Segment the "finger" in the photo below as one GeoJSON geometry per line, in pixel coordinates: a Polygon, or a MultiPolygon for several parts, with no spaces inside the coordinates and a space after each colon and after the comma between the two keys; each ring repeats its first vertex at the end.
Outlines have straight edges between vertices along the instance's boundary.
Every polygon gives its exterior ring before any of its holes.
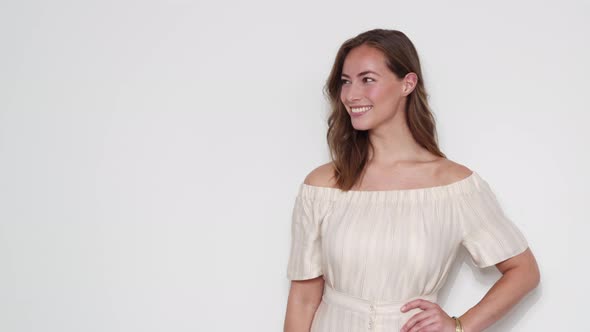
{"type": "Polygon", "coordinates": [[[400,331],[401,332],[407,332],[417,324],[426,319],[432,316],[435,313],[431,310],[427,311],[423,311],[419,313],[414,315],[405,323],[400,331]]]}
{"type": "Polygon", "coordinates": [[[419,332],[438,331],[435,329],[430,329],[435,326],[436,321],[435,317],[429,317],[423,320],[422,320],[415,325],[409,330],[406,332],[419,332]]]}
{"type": "Polygon", "coordinates": [[[433,308],[436,304],[432,302],[422,299],[419,299],[408,302],[405,305],[400,308],[401,312],[406,312],[410,310],[415,308],[419,308],[423,310],[426,310],[430,308],[433,308]]]}

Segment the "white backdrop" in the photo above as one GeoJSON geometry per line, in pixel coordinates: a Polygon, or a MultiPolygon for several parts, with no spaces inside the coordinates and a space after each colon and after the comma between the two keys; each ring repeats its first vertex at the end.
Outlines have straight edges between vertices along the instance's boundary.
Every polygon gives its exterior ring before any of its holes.
{"type": "MultiPolygon", "coordinates": [[[[327,105],[321,91],[341,42],[371,28],[400,29],[413,41],[421,57],[426,85],[437,120],[441,146],[448,157],[478,172],[491,184],[506,212],[526,236],[541,268],[541,285],[489,331],[545,331],[585,329],[586,299],[590,295],[588,279],[590,169],[588,100],[590,9],[588,1],[402,2],[329,1],[314,3],[262,1],[203,2],[179,1],[1,1],[0,10],[0,330],[13,332],[172,331],[282,331],[289,282],[286,278],[291,212],[297,188],[309,171],[330,159],[325,141],[327,105]]],[[[441,306],[456,316],[476,304],[500,275],[494,268],[476,269],[464,250],[439,297],[441,306]]]]}

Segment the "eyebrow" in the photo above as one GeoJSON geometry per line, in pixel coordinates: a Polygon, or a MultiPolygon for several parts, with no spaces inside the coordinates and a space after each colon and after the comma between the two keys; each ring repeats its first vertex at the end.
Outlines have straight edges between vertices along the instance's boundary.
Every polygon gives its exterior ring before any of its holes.
{"type": "MultiPolygon", "coordinates": [[[[380,76],[379,74],[370,70],[366,70],[368,71],[364,71],[358,74],[357,73],[357,77],[359,77],[369,73],[376,74],[374,75],[380,76]]],[[[342,73],[341,76],[346,77],[350,77],[346,74],[342,73]]]]}

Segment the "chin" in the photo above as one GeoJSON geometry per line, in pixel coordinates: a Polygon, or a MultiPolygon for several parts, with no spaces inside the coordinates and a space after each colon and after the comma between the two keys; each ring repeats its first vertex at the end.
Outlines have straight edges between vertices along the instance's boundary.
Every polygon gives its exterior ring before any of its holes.
{"type": "Polygon", "coordinates": [[[356,124],[352,123],[353,128],[358,131],[365,131],[370,129],[372,128],[368,125],[364,124],[356,124]]]}

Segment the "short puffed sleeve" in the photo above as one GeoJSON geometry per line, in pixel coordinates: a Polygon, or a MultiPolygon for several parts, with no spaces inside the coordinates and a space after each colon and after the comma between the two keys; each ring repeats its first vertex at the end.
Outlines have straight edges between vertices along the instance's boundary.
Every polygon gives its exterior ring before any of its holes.
{"type": "Polygon", "coordinates": [[[524,252],[528,247],[528,242],[520,230],[504,212],[495,194],[488,183],[477,175],[476,187],[473,191],[462,195],[462,207],[461,216],[463,224],[463,235],[462,244],[470,254],[475,265],[481,268],[491,266],[524,252]]]}
{"type": "Polygon", "coordinates": [[[291,243],[290,252],[287,270],[287,278],[291,280],[304,280],[314,278],[323,275],[322,264],[322,245],[321,226],[331,202],[325,199],[321,195],[321,187],[317,187],[301,184],[292,212],[291,225],[291,243]]]}

